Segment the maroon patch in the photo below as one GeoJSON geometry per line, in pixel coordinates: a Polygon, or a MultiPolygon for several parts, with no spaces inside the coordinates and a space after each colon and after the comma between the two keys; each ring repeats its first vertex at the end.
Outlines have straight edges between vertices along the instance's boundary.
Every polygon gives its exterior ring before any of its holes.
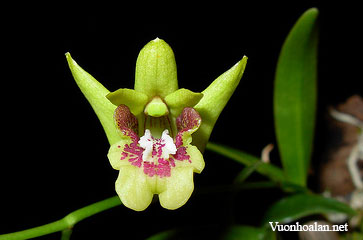
{"type": "Polygon", "coordinates": [[[181,114],[177,117],[176,122],[178,132],[182,131],[186,131],[194,128],[198,128],[200,124],[201,120],[201,118],[199,114],[194,108],[187,107],[185,108],[184,108],[181,114]]]}
{"type": "Polygon", "coordinates": [[[128,132],[131,130],[137,134],[138,132],[138,122],[136,117],[131,113],[129,108],[125,105],[121,104],[123,105],[118,106],[115,111],[114,113],[114,117],[117,127],[124,133],[125,131],[128,132]]]}

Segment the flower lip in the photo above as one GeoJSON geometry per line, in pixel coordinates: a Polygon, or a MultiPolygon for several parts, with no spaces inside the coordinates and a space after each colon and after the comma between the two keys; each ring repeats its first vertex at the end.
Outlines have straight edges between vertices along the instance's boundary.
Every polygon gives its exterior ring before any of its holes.
{"type": "Polygon", "coordinates": [[[113,148],[119,153],[112,157],[112,162],[115,162],[117,166],[124,165],[120,162],[128,162],[132,165],[140,168],[143,167],[145,174],[151,177],[155,175],[161,177],[170,177],[170,173],[171,167],[175,167],[175,161],[180,162],[186,160],[191,164],[191,160],[187,151],[188,147],[192,140],[191,134],[197,130],[201,123],[201,118],[198,112],[192,108],[185,108],[178,118],[175,119],[178,131],[174,139],[169,134],[168,129],[164,129],[160,136],[153,136],[152,130],[145,129],[144,135],[140,137],[136,132],[138,125],[137,119],[130,111],[126,105],[121,105],[116,108],[114,116],[117,127],[120,131],[123,140],[115,145],[113,148]],[[121,160],[118,164],[117,162],[121,160]]]}

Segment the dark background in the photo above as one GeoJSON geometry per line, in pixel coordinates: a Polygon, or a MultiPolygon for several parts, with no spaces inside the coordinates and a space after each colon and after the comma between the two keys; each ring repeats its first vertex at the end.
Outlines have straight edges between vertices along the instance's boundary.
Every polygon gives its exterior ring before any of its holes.
{"type": "MultiPolygon", "coordinates": [[[[109,145],[97,118],[77,87],[68,68],[64,54],[69,51],[78,63],[111,91],[122,87],[133,88],[135,63],[138,53],[147,42],[157,37],[164,39],[174,50],[178,68],[179,86],[195,91],[202,91],[217,77],[232,66],[246,54],[249,58],[245,73],[239,86],[216,124],[211,140],[221,143],[258,155],[264,146],[275,141],[273,123],[272,99],[274,71],[281,46],[292,25],[305,10],[311,7],[319,7],[319,60],[318,121],[314,160],[318,161],[325,142],[324,127],[324,114],[328,105],[340,103],[353,94],[362,94],[361,58],[362,54],[362,18],[356,6],[346,2],[333,3],[313,1],[290,1],[289,4],[258,4],[251,6],[244,2],[197,8],[193,5],[152,8],[137,6],[109,6],[107,10],[90,11],[75,9],[73,5],[63,6],[25,6],[8,9],[11,13],[2,20],[2,39],[6,41],[2,46],[2,133],[4,137],[0,167],[0,233],[12,232],[58,220],[73,210],[114,195],[114,182],[118,174],[109,164],[106,156],[109,145]]],[[[138,213],[121,206],[83,221],[75,227],[72,239],[126,239],[131,236],[135,239],[141,239],[163,230],[184,226],[188,228],[194,227],[204,234],[212,232],[207,227],[224,225],[230,222],[253,225],[257,225],[268,205],[283,195],[277,190],[242,191],[231,203],[231,194],[193,196],[186,205],[175,211],[169,211],[161,208],[158,203],[151,206],[144,212],[138,213]]],[[[242,167],[234,162],[206,151],[205,156],[206,167],[202,174],[195,176],[195,189],[231,182],[242,167]]],[[[273,154],[273,162],[279,164],[277,150],[273,154]]],[[[58,235],[50,235],[41,239],[55,239],[58,235]]]]}

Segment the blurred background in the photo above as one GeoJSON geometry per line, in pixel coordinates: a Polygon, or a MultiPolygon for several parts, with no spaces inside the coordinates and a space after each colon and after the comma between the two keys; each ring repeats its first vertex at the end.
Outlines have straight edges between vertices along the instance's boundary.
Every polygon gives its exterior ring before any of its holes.
{"type": "MultiPolygon", "coordinates": [[[[0,233],[6,233],[44,224],[61,218],[71,211],[114,195],[114,182],[118,174],[109,164],[106,156],[109,145],[96,116],[76,85],[68,68],[64,54],[69,51],[77,62],[81,66],[111,91],[121,88],[133,88],[135,64],[138,53],[147,42],[157,37],[164,39],[174,51],[178,68],[179,86],[198,92],[203,90],[216,78],[231,67],[245,55],[249,58],[244,75],[239,86],[217,122],[211,140],[259,156],[263,147],[270,143],[275,143],[272,102],[274,73],[279,52],[284,40],[294,23],[304,11],[311,7],[319,8],[319,66],[317,129],[314,150],[313,165],[318,165],[326,145],[326,111],[328,106],[343,102],[353,94],[362,94],[361,58],[362,52],[362,17],[357,7],[347,2],[291,1],[287,4],[251,5],[244,2],[211,6],[180,6],[176,3],[166,8],[154,6],[144,8],[130,6],[126,4],[90,11],[75,9],[73,5],[51,6],[14,6],[2,21],[2,39],[6,41],[2,46],[2,133],[5,137],[0,164],[0,233]]],[[[209,226],[223,226],[231,222],[256,226],[268,205],[281,196],[281,192],[275,189],[244,191],[232,196],[228,194],[193,195],[186,205],[175,211],[168,211],[156,204],[139,213],[120,206],[79,223],[73,232],[72,239],[113,239],[131,236],[135,239],[142,239],[160,231],[182,226],[195,229],[193,237],[211,234],[209,226]]],[[[243,166],[207,151],[205,155],[206,167],[202,174],[195,176],[195,189],[221,184],[230,184],[243,166]]],[[[271,156],[272,162],[279,165],[278,152],[274,150],[271,156]]],[[[313,176],[310,188],[317,189],[317,183],[313,176]]],[[[38,239],[56,239],[59,235],[55,234],[38,239]]]]}

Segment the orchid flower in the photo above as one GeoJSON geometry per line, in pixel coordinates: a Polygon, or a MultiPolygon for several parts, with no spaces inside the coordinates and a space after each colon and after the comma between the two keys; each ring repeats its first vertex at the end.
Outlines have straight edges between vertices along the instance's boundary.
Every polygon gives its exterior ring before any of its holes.
{"type": "Polygon", "coordinates": [[[182,88],[178,89],[177,73],[174,53],[168,44],[162,40],[157,38],[148,43],[139,54],[136,65],[135,84],[134,89],[127,89],[123,88],[110,92],[101,84],[83,69],[66,53],[67,60],[75,81],[93,108],[103,127],[110,144],[110,148],[107,156],[113,168],[120,171],[115,186],[116,191],[125,206],[137,211],[142,211],[149,206],[153,198],[154,194],[158,194],[160,203],[165,209],[177,209],[186,203],[194,190],[193,173],[201,173],[205,165],[202,154],[215,124],[221,112],[236,88],[243,74],[248,57],[243,57],[240,61],[210,84],[203,92],[198,93],[182,88]]]}

